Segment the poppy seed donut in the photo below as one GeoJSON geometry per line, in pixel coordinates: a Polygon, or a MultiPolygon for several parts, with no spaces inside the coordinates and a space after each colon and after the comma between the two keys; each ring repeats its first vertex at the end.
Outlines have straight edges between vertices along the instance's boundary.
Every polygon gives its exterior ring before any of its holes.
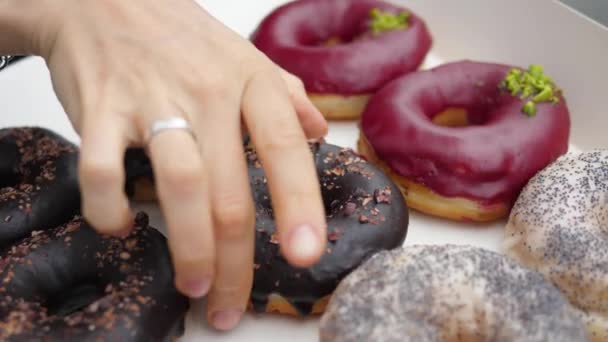
{"type": "Polygon", "coordinates": [[[507,225],[504,248],[507,254],[526,266],[539,271],[554,283],[580,312],[594,341],[608,341],[608,150],[596,150],[579,154],[569,154],[560,158],[531,179],[516,202],[507,225]]]}
{"type": "Polygon", "coordinates": [[[475,247],[451,245],[433,246],[417,245],[378,253],[344,279],[335,292],[321,321],[320,330],[320,342],[379,341],[468,341],[546,341],[559,342],[584,341],[588,338],[583,323],[559,291],[539,273],[524,268],[508,258],[497,253],[475,247]]]}

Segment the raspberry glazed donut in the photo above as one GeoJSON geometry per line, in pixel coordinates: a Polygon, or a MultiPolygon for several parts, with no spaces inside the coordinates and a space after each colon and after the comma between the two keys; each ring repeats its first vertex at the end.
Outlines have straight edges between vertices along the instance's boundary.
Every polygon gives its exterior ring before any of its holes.
{"type": "Polygon", "coordinates": [[[0,254],[0,341],[170,341],[182,335],[184,327],[184,318],[189,306],[188,299],[177,292],[173,284],[173,274],[167,243],[161,233],[148,226],[147,217],[141,213],[136,216],[133,232],[123,240],[99,235],[79,217],[61,226],[44,231],[36,231],[0,254]]]}
{"type": "Polygon", "coordinates": [[[596,150],[579,154],[567,154],[533,177],[521,193],[513,208],[505,233],[505,253],[527,267],[537,270],[554,283],[580,312],[594,341],[608,341],[608,150],[596,150]]]}
{"type": "Polygon", "coordinates": [[[402,189],[410,207],[431,215],[456,220],[484,222],[506,217],[519,192],[532,176],[567,151],[570,129],[569,110],[560,90],[538,65],[533,65],[527,70],[505,65],[466,61],[444,64],[436,68],[407,75],[392,82],[374,96],[362,116],[360,138],[358,144],[359,152],[387,172],[402,189]]]}
{"type": "Polygon", "coordinates": [[[423,20],[408,9],[379,0],[300,0],[291,2],[278,8],[263,20],[251,38],[254,45],[285,70],[297,76],[302,80],[311,100],[328,119],[358,119],[370,96],[385,84],[399,75],[415,70],[421,65],[432,45],[432,38],[423,20]]]}
{"type": "Polygon", "coordinates": [[[0,128],[0,249],[22,237],[28,235],[33,231],[54,227],[69,220],[80,210],[80,195],[77,175],[78,147],[48,129],[32,127],[0,128]]]}
{"type": "Polygon", "coordinates": [[[526,269],[503,255],[479,248],[453,245],[433,246],[417,245],[378,253],[343,280],[335,292],[320,323],[320,342],[392,341],[433,342],[441,341],[484,342],[542,342],[546,341],[559,342],[588,341],[588,336],[581,320],[558,290],[539,273],[526,269]]]}
{"type": "MultiPolygon", "coordinates": [[[[397,186],[378,169],[361,158],[351,150],[324,143],[311,145],[319,179],[328,223],[328,248],[318,263],[311,267],[302,269],[291,266],[282,256],[278,242],[266,177],[254,148],[247,145],[246,150],[250,182],[256,210],[255,235],[254,280],[251,296],[251,309],[257,312],[268,312],[299,316],[323,313],[329,297],[341,279],[376,252],[395,248],[402,245],[406,237],[408,225],[408,209],[397,186]]],[[[143,200],[150,200],[154,195],[154,190],[149,188],[154,179],[148,160],[142,150],[130,150],[126,165],[128,184],[128,193],[135,197],[144,193],[143,200]]]]}

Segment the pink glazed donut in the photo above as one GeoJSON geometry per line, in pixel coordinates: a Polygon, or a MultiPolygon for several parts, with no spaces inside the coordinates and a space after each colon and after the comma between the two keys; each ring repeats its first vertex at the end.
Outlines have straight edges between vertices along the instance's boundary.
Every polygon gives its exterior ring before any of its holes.
{"type": "Polygon", "coordinates": [[[432,46],[432,38],[423,20],[406,8],[378,0],[297,0],[281,6],[264,19],[251,37],[254,45],[285,70],[301,78],[311,99],[328,119],[354,119],[359,117],[371,95],[397,76],[416,70],[420,66],[432,46]]]}
{"type": "Polygon", "coordinates": [[[561,91],[539,65],[531,65],[528,70],[512,66],[484,62],[460,61],[443,65],[433,69],[411,73],[392,82],[377,93],[370,101],[361,119],[361,131],[358,147],[361,154],[387,172],[402,190],[410,207],[428,214],[454,220],[484,222],[506,217],[516,198],[529,179],[559,157],[567,152],[570,129],[569,109],[561,91]]]}

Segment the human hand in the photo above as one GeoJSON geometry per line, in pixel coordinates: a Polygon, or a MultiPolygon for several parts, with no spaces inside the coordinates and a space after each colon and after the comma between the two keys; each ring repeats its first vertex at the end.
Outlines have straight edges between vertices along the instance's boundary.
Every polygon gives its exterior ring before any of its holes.
{"type": "Polygon", "coordinates": [[[301,82],[276,66],[246,40],[231,31],[190,0],[114,0],[92,1],[61,0],[53,1],[46,20],[44,34],[39,34],[34,45],[47,61],[56,93],[81,138],[80,172],[84,215],[102,233],[123,235],[132,216],[124,190],[123,155],[128,146],[147,146],[154,169],[158,195],[168,227],[169,242],[175,267],[177,288],[191,297],[202,297],[209,291],[207,315],[212,325],[219,329],[229,329],[235,326],[246,308],[253,278],[254,212],[242,142],[242,127],[248,131],[255,145],[268,178],[282,251],[289,262],[297,266],[309,266],[319,258],[325,249],[325,216],[314,164],[305,138],[318,138],[326,134],[327,126],[322,116],[308,100],[301,82]],[[184,130],[167,130],[148,141],[148,132],[154,122],[176,116],[186,119],[191,124],[196,140],[184,130]]]}

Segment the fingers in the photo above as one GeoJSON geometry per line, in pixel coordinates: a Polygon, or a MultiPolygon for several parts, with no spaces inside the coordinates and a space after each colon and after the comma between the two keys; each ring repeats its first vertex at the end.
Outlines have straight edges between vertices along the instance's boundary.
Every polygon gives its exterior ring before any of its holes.
{"type": "Polygon", "coordinates": [[[328,127],[327,122],[321,113],[311,102],[308,97],[303,84],[300,79],[285,71],[282,71],[281,75],[286,84],[294,107],[307,138],[312,139],[317,139],[327,136],[328,127]]]}
{"type": "Polygon", "coordinates": [[[326,241],[324,209],[320,192],[320,187],[310,150],[297,117],[289,100],[289,96],[283,82],[279,76],[273,77],[271,72],[258,74],[249,81],[244,92],[242,108],[245,120],[268,178],[268,183],[278,229],[282,252],[291,264],[302,267],[309,266],[318,260],[325,248],[326,241]]]}
{"type": "Polygon", "coordinates": [[[204,110],[209,112],[203,115],[209,119],[199,124],[203,157],[208,164],[210,180],[210,195],[216,243],[216,257],[214,282],[207,301],[207,320],[218,330],[229,330],[236,326],[246,309],[253,279],[254,235],[254,209],[240,132],[240,111],[238,97],[233,101],[223,99],[205,102],[204,110]]]}
{"type": "Polygon", "coordinates": [[[85,218],[99,231],[106,234],[122,236],[128,234],[132,218],[128,200],[124,192],[124,171],[123,160],[124,152],[128,143],[126,130],[127,124],[122,117],[101,112],[96,115],[86,116],[81,132],[81,151],[79,163],[79,178],[82,195],[82,211],[85,218]]]}
{"type": "Polygon", "coordinates": [[[208,172],[205,168],[200,155],[200,151],[194,139],[186,130],[166,130],[153,137],[148,145],[150,157],[155,173],[156,186],[161,206],[168,228],[169,241],[176,275],[176,287],[183,293],[194,298],[199,298],[207,294],[213,278],[215,255],[214,237],[209,209],[208,186],[208,172]]]}

